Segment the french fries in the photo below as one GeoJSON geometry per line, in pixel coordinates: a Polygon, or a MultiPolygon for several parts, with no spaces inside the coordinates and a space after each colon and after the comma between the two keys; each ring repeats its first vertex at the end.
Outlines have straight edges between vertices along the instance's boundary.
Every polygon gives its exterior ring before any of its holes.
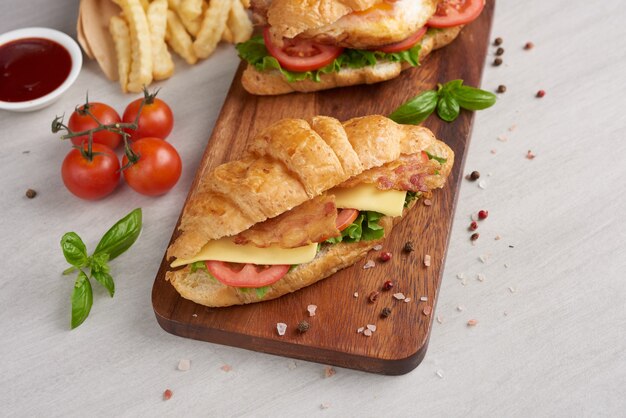
{"type": "Polygon", "coordinates": [[[115,46],[117,61],[118,76],[120,85],[124,93],[128,92],[128,78],[131,62],[131,47],[130,32],[126,22],[121,16],[112,16],[109,25],[109,30],[112,36],[115,46]]]}
{"type": "Polygon", "coordinates": [[[250,0],[111,0],[122,8],[122,13],[118,16],[113,16],[109,23],[109,31],[114,42],[120,86],[123,92],[139,92],[154,80],[162,80],[170,77],[174,72],[174,61],[168,47],[190,64],[194,64],[200,59],[206,58],[212,54],[221,40],[230,43],[242,42],[250,38],[253,28],[247,10],[250,0]]]}
{"type": "Polygon", "coordinates": [[[153,76],[155,80],[161,80],[169,78],[174,73],[174,63],[165,43],[165,37],[167,25],[167,11],[168,7],[167,0],[153,0],[148,7],[147,15],[150,31],[152,48],[153,68],[153,76]]]}

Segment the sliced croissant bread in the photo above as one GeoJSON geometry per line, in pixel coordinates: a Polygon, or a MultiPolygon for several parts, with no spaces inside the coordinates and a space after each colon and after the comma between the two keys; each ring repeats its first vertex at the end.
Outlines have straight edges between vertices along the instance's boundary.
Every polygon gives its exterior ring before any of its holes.
{"type": "MultiPolygon", "coordinates": [[[[420,191],[429,191],[443,186],[454,162],[454,154],[446,144],[436,139],[428,129],[419,126],[399,125],[384,116],[370,116],[352,119],[342,123],[332,117],[317,116],[308,122],[300,119],[287,119],[277,122],[264,130],[252,140],[242,159],[220,165],[201,179],[197,191],[191,196],[182,216],[180,228],[181,234],[168,250],[168,257],[191,258],[209,241],[232,236],[248,238],[247,232],[257,230],[277,230],[284,242],[283,232],[287,230],[296,243],[300,238],[297,231],[291,231],[289,225],[279,225],[286,217],[293,216],[307,206],[330,200],[334,203],[334,196],[326,191],[336,187],[349,188],[360,183],[376,183],[383,173],[393,173],[407,160],[425,151],[440,158],[429,160],[430,171],[421,178],[420,191]]],[[[166,278],[183,297],[206,306],[218,307],[249,303],[273,299],[310,285],[354,264],[376,245],[384,240],[400,217],[383,216],[377,223],[384,228],[384,236],[374,240],[322,245],[313,260],[293,267],[284,277],[263,289],[260,293],[252,289],[224,285],[214,278],[204,269],[196,269],[189,265],[166,272],[166,278]]],[[[404,213],[414,205],[413,201],[404,209],[404,213]]]]}

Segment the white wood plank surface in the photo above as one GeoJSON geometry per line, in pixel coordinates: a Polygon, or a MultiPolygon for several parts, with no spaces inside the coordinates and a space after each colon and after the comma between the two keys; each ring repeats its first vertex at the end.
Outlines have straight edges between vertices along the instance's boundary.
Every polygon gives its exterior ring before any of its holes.
{"type": "MultiPolygon", "coordinates": [[[[176,337],[163,332],[153,318],[150,287],[238,61],[233,49],[223,45],[213,57],[192,68],[179,61],[175,77],[158,85],[177,116],[171,140],[183,157],[184,169],[180,183],[169,195],[156,199],[142,197],[123,187],[104,202],[87,203],[66,193],[60,178],[60,164],[68,148],[48,132],[54,115],[70,112],[88,89],[90,98],[112,104],[121,112],[130,99],[103,78],[94,62],[87,62],[75,86],[52,107],[29,114],[0,113],[2,148],[0,152],[2,279],[0,283],[0,392],[1,416],[235,416],[431,417],[624,416],[626,409],[626,25],[626,12],[622,1],[506,0],[498,1],[492,35],[504,38],[504,65],[484,68],[483,88],[493,90],[501,83],[508,87],[495,107],[478,113],[465,171],[479,170],[487,188],[463,181],[436,314],[442,321],[435,324],[426,358],[416,370],[404,376],[388,377],[341,369],[332,377],[324,378],[324,366],[176,337]],[[59,274],[66,266],[58,243],[64,231],[79,232],[91,250],[109,225],[136,206],[144,208],[144,233],[131,250],[111,264],[118,289],[113,300],[96,288],[93,309],[84,326],[68,331],[72,279],[59,274]],[[479,225],[480,239],[471,246],[467,229],[472,211],[489,209],[489,218],[479,225]],[[191,359],[191,371],[181,372],[175,369],[181,358],[191,359]],[[29,187],[40,193],[32,201],[23,196],[29,187]],[[161,400],[166,387],[175,393],[170,401],[161,400]],[[530,52],[522,49],[528,40],[536,45],[530,52]],[[539,88],[547,92],[542,100],[534,96],[539,88]],[[469,318],[479,321],[475,327],[466,327],[469,318]],[[537,156],[532,160],[525,158],[529,149],[537,156]],[[227,364],[233,367],[228,373],[220,368],[227,364]]],[[[77,1],[1,1],[0,32],[31,25],[49,26],[74,34],[77,1]]]]}

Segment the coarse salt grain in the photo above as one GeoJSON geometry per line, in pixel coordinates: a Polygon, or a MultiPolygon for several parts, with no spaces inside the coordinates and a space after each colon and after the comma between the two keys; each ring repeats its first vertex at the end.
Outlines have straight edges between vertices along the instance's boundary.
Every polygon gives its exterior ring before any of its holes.
{"type": "Polygon", "coordinates": [[[373,250],[378,251],[380,251],[383,247],[382,245],[378,244],[374,246],[373,249],[373,250]]]}
{"type": "Polygon", "coordinates": [[[517,128],[517,124],[514,124],[512,125],[507,129],[511,132],[516,130],[517,128]]]}
{"type": "Polygon", "coordinates": [[[477,274],[477,280],[481,282],[484,282],[486,280],[486,276],[483,274],[477,274]]]}
{"type": "Polygon", "coordinates": [[[478,217],[477,213],[472,213],[470,217],[472,221],[478,221],[478,217]]]}
{"type": "Polygon", "coordinates": [[[462,281],[460,282],[462,286],[466,286],[467,284],[467,279],[462,279],[464,280],[460,280],[462,281]]]}
{"type": "Polygon", "coordinates": [[[353,296],[354,298],[358,298],[359,297],[359,293],[358,292],[354,292],[353,296]]]}
{"type": "Polygon", "coordinates": [[[459,305],[456,307],[457,311],[461,312],[462,311],[465,309],[462,305],[459,305]]]}
{"type": "Polygon", "coordinates": [[[457,278],[460,279],[460,280],[465,278],[465,277],[464,273],[457,273],[457,278]]]}
{"type": "Polygon", "coordinates": [[[509,263],[505,263],[504,266],[505,268],[509,268],[510,267],[509,263]]]}
{"type": "Polygon", "coordinates": [[[297,366],[296,362],[292,360],[292,361],[289,362],[287,366],[289,370],[293,370],[297,368],[297,366]]]}
{"type": "Polygon", "coordinates": [[[375,262],[373,260],[369,260],[364,264],[363,269],[369,269],[375,267],[375,262]]]}
{"type": "Polygon", "coordinates": [[[194,313],[193,315],[192,313],[192,317],[196,318],[198,315],[194,313]]]}
{"type": "Polygon", "coordinates": [[[336,374],[336,370],[333,367],[329,366],[325,366],[324,370],[324,374],[325,378],[328,378],[333,376],[336,374]]]}
{"type": "Polygon", "coordinates": [[[278,334],[281,336],[285,335],[287,327],[287,324],[283,323],[277,323],[276,326],[278,334]]]}
{"type": "Polygon", "coordinates": [[[427,267],[431,266],[431,256],[427,254],[424,257],[423,264],[427,267]]]}
{"type": "Polygon", "coordinates": [[[443,377],[443,372],[441,370],[437,370],[436,373],[436,374],[439,378],[443,378],[444,376],[443,377]]]}
{"type": "Polygon", "coordinates": [[[181,359],[178,364],[177,369],[180,371],[186,371],[190,370],[190,360],[186,359],[181,359]]]}
{"type": "Polygon", "coordinates": [[[357,333],[362,333],[365,329],[365,327],[360,327],[357,329],[357,333]]]}
{"type": "Polygon", "coordinates": [[[486,189],[487,185],[486,181],[480,181],[478,184],[479,188],[484,189],[486,189]]]}
{"type": "Polygon", "coordinates": [[[323,409],[327,409],[331,406],[330,405],[329,403],[322,403],[321,405],[320,403],[320,408],[323,409]]]}
{"type": "Polygon", "coordinates": [[[424,302],[428,301],[428,297],[426,296],[421,296],[420,299],[420,301],[424,302]]]}
{"type": "Polygon", "coordinates": [[[425,306],[422,311],[423,314],[427,316],[431,314],[432,310],[432,307],[430,306],[425,306]]]}
{"type": "Polygon", "coordinates": [[[470,319],[469,321],[468,319],[467,326],[473,326],[477,325],[478,321],[475,319],[470,319]]]}
{"type": "Polygon", "coordinates": [[[411,299],[412,298],[408,297],[404,299],[404,302],[407,303],[411,301],[411,299]]]}
{"type": "Polygon", "coordinates": [[[363,332],[364,335],[368,337],[371,337],[372,335],[372,331],[368,329],[365,329],[363,332]]]}
{"type": "Polygon", "coordinates": [[[405,295],[402,293],[397,293],[393,294],[393,297],[398,300],[403,300],[405,299],[405,295]]]}
{"type": "Polygon", "coordinates": [[[436,319],[439,324],[442,324],[443,322],[443,318],[441,316],[437,316],[437,318],[436,319]]]}
{"type": "Polygon", "coordinates": [[[366,326],[370,331],[375,332],[377,328],[376,325],[372,324],[369,324],[366,326]]]}
{"type": "Polygon", "coordinates": [[[315,316],[317,307],[317,305],[315,305],[311,304],[307,306],[307,310],[309,314],[310,317],[315,316]]]}
{"type": "Polygon", "coordinates": [[[511,293],[515,293],[516,291],[516,289],[514,287],[510,287],[508,288],[511,293]]]}
{"type": "Polygon", "coordinates": [[[508,138],[504,135],[499,135],[497,138],[499,141],[504,142],[508,141],[508,138]]]}
{"type": "Polygon", "coordinates": [[[486,255],[483,255],[479,256],[479,260],[483,263],[486,263],[488,260],[489,256],[485,254],[486,255]]]}
{"type": "Polygon", "coordinates": [[[423,202],[424,205],[426,206],[430,206],[432,205],[432,201],[429,199],[425,199],[423,202]]]}

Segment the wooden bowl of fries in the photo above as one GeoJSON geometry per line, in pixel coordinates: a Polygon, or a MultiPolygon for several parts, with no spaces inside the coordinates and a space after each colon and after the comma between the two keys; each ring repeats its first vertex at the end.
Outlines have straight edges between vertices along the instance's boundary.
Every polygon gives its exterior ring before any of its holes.
{"type": "Polygon", "coordinates": [[[80,0],[77,26],[78,40],[87,56],[96,59],[106,76],[112,80],[118,80],[123,92],[140,92],[154,80],[162,80],[171,77],[175,68],[170,49],[192,65],[212,54],[220,41],[232,43],[243,42],[251,36],[253,29],[247,10],[249,0],[80,0]]]}

